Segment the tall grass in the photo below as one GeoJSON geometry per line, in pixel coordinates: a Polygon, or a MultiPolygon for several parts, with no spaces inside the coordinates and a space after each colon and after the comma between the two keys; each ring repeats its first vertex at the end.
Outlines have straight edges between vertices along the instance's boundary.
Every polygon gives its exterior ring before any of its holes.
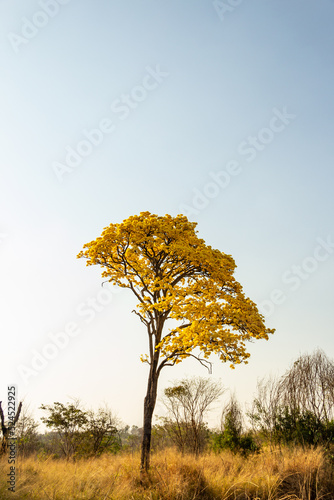
{"type": "Polygon", "coordinates": [[[99,458],[74,462],[49,458],[33,458],[19,459],[17,463],[17,482],[15,494],[7,490],[6,475],[9,471],[7,461],[3,458],[0,463],[0,500],[28,499],[27,500],[47,499],[58,500],[156,500],[160,499],[191,500],[201,499],[206,500],[216,499],[227,500],[329,500],[334,498],[334,481],[332,467],[321,448],[305,450],[297,449],[265,450],[258,454],[245,458],[226,451],[218,455],[208,454],[197,458],[190,455],[183,456],[174,450],[170,449],[153,454],[151,471],[147,476],[141,477],[139,471],[139,454],[119,454],[115,456],[106,455],[99,458]]]}

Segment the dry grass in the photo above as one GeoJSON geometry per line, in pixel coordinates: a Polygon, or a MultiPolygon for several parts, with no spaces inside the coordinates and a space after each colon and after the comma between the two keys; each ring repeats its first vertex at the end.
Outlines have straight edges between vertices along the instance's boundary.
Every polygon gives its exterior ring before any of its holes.
{"type": "Polygon", "coordinates": [[[139,469],[139,454],[134,456],[122,454],[89,460],[82,460],[74,463],[61,460],[29,458],[18,461],[17,472],[16,493],[8,492],[5,477],[8,472],[8,464],[3,458],[0,464],[0,498],[4,500],[10,499],[45,500],[77,500],[81,499],[96,500],[156,500],[160,499],[191,500],[201,499],[240,500],[326,500],[334,499],[334,485],[333,470],[325,458],[323,451],[319,448],[305,451],[299,449],[287,450],[264,451],[247,459],[224,452],[219,455],[209,454],[196,459],[192,456],[183,456],[173,450],[162,451],[153,455],[151,472],[146,478],[140,478],[139,469]]]}

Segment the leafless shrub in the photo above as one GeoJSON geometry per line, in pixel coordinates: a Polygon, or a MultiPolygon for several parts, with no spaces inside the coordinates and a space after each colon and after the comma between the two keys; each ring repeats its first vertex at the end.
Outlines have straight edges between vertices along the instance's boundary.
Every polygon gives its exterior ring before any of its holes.
{"type": "Polygon", "coordinates": [[[171,387],[165,389],[165,395],[163,402],[168,411],[168,417],[163,419],[165,428],[172,440],[182,452],[187,451],[191,451],[197,455],[202,451],[205,445],[205,439],[206,427],[204,419],[212,404],[215,401],[223,394],[224,390],[219,382],[202,378],[187,379],[177,382],[171,387]]]}

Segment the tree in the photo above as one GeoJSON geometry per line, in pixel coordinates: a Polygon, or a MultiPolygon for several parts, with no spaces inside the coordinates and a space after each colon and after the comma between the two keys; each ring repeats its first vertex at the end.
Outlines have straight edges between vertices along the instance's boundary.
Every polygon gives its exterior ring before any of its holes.
{"type": "Polygon", "coordinates": [[[19,403],[17,410],[13,418],[6,421],[3,411],[2,406],[2,401],[0,401],[0,419],[1,425],[2,439],[0,451],[0,455],[6,453],[8,448],[8,442],[12,437],[15,432],[15,426],[20,416],[22,408],[22,402],[19,403]]]}
{"type": "Polygon", "coordinates": [[[22,410],[20,417],[15,427],[15,431],[16,433],[19,453],[25,456],[34,452],[38,449],[39,443],[39,438],[37,430],[39,426],[37,422],[36,422],[28,408],[25,405],[22,410]]]}
{"type": "Polygon", "coordinates": [[[283,405],[288,407],[294,412],[312,412],[318,419],[327,423],[334,419],[334,362],[330,360],[322,350],[318,349],[312,354],[306,354],[302,355],[294,362],[292,366],[280,380],[280,390],[283,405]]]}
{"type": "Polygon", "coordinates": [[[149,469],[152,421],[157,395],[158,380],[162,369],[167,366],[172,366],[191,356],[208,366],[207,358],[214,352],[223,362],[230,361],[232,368],[236,363],[246,362],[249,356],[244,343],[253,339],[268,339],[268,335],[274,331],[266,328],[262,316],[253,302],[243,294],[242,288],[233,275],[236,266],[232,257],[212,248],[196,235],[196,223],[189,222],[185,216],[158,216],[144,211],[138,215],[132,216],[118,224],[110,224],[97,239],[86,244],[77,257],[87,259],[87,265],[99,265],[103,269],[102,277],[114,284],[131,290],[138,300],[136,313],[148,331],[148,354],[140,358],[149,365],[147,392],[144,401],[144,417],[141,462],[141,471],[149,469]],[[201,359],[198,350],[204,355],[201,359]]]}
{"type": "Polygon", "coordinates": [[[166,388],[164,392],[165,396],[163,401],[168,411],[168,417],[164,418],[164,426],[172,440],[178,447],[183,452],[187,450],[198,455],[203,449],[205,445],[206,429],[204,418],[213,402],[217,400],[224,392],[219,382],[202,378],[195,378],[193,379],[185,379],[179,382],[174,383],[172,387],[166,388]]]}
{"type": "Polygon", "coordinates": [[[129,425],[127,425],[119,431],[121,442],[121,446],[123,450],[127,450],[131,451],[131,454],[140,449],[140,444],[142,440],[142,429],[135,425],[132,425],[131,430],[129,425]]]}
{"type": "Polygon", "coordinates": [[[275,440],[276,430],[275,432],[277,417],[280,411],[281,404],[281,397],[279,381],[272,377],[264,378],[257,383],[257,394],[253,401],[251,410],[248,414],[253,428],[256,431],[261,433],[270,443],[271,446],[275,440]]]}
{"type": "Polygon", "coordinates": [[[119,450],[121,445],[117,427],[119,421],[108,406],[101,407],[95,412],[92,410],[85,410],[80,407],[80,402],[76,399],[73,404],[68,403],[65,405],[56,401],[53,405],[42,405],[41,409],[48,411],[48,417],[42,417],[41,420],[56,433],[56,445],[67,459],[73,456],[98,456],[107,451],[115,452],[119,450]]]}
{"type": "Polygon", "coordinates": [[[120,448],[120,444],[117,438],[118,432],[117,428],[118,420],[113,414],[111,410],[107,407],[103,408],[100,408],[95,412],[91,410],[87,412],[86,433],[88,437],[84,443],[84,448],[85,454],[89,454],[97,457],[106,451],[115,451],[120,448]]]}
{"type": "Polygon", "coordinates": [[[218,452],[223,449],[230,449],[233,453],[240,452],[245,455],[251,452],[258,451],[258,447],[255,442],[250,432],[244,432],[243,415],[240,405],[235,396],[232,395],[229,402],[223,407],[221,418],[221,433],[214,434],[212,438],[213,449],[218,452]]]}
{"type": "Polygon", "coordinates": [[[257,395],[253,402],[253,406],[249,416],[255,429],[261,431],[270,442],[281,443],[315,444],[320,442],[331,441],[333,436],[334,398],[334,363],[318,348],[313,354],[303,354],[296,360],[283,376],[278,379],[264,379],[258,383],[257,395]]]}
{"type": "Polygon", "coordinates": [[[41,418],[42,422],[46,424],[46,426],[57,432],[60,449],[67,459],[75,455],[84,437],[84,429],[88,421],[87,413],[80,408],[79,401],[75,400],[74,403],[69,403],[65,404],[56,401],[53,405],[41,405],[41,409],[48,412],[48,416],[41,418]]]}

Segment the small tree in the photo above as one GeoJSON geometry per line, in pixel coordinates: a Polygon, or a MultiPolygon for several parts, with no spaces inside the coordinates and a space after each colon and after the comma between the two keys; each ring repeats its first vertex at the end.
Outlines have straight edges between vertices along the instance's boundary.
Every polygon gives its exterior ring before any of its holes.
{"type": "Polygon", "coordinates": [[[234,453],[239,452],[243,454],[247,454],[258,450],[258,447],[249,431],[245,433],[244,429],[243,414],[239,403],[234,395],[232,395],[229,402],[223,407],[221,419],[221,433],[214,434],[212,438],[213,446],[214,451],[219,451],[223,449],[229,449],[234,453]]]}
{"type": "Polygon", "coordinates": [[[254,429],[261,431],[270,442],[281,443],[315,444],[332,440],[332,433],[334,413],[334,363],[319,349],[310,355],[306,354],[300,356],[280,379],[264,379],[258,383],[257,395],[254,400],[252,410],[249,414],[254,429]]]}
{"type": "Polygon", "coordinates": [[[25,456],[30,454],[36,452],[39,446],[39,437],[37,431],[39,424],[35,420],[28,409],[24,406],[19,419],[15,427],[19,453],[25,456]]]}
{"type": "Polygon", "coordinates": [[[214,450],[217,451],[227,448],[234,452],[238,451],[243,428],[242,413],[240,406],[234,395],[232,395],[229,402],[223,407],[221,417],[221,433],[214,436],[214,450]]]}
{"type": "Polygon", "coordinates": [[[292,412],[311,412],[321,421],[328,422],[334,419],[334,362],[330,360],[322,350],[318,349],[312,354],[306,354],[302,355],[294,362],[292,366],[281,379],[279,383],[282,403],[282,405],[290,408],[292,412]]]}
{"type": "Polygon", "coordinates": [[[52,405],[41,405],[41,409],[48,412],[48,416],[40,418],[44,424],[58,434],[58,443],[62,453],[68,459],[76,454],[84,438],[84,433],[85,427],[88,421],[87,412],[83,411],[79,406],[79,402],[75,401],[74,403],[68,403],[65,405],[59,402],[56,402],[52,405]]]}
{"type": "Polygon", "coordinates": [[[118,438],[118,431],[117,427],[118,423],[118,419],[113,414],[111,410],[107,407],[103,408],[99,408],[96,413],[92,410],[87,412],[87,421],[85,426],[87,438],[84,441],[84,450],[85,454],[89,454],[97,457],[106,451],[118,451],[120,448],[120,442],[118,438]]]}
{"type": "Polygon", "coordinates": [[[219,382],[202,378],[194,378],[192,379],[185,379],[179,382],[174,383],[172,387],[166,388],[164,392],[165,396],[163,400],[164,404],[168,411],[168,417],[164,418],[165,428],[172,440],[178,447],[183,452],[187,450],[198,455],[204,448],[207,431],[204,419],[213,402],[217,400],[224,392],[219,382]]]}
{"type": "Polygon", "coordinates": [[[196,223],[192,223],[184,216],[157,216],[145,211],[138,216],[130,217],[119,224],[110,224],[97,239],[86,244],[77,257],[87,259],[87,265],[98,265],[103,268],[102,277],[114,284],[131,290],[138,300],[136,314],[147,329],[148,337],[148,354],[141,357],[149,366],[148,386],[144,402],[144,418],[141,463],[141,470],[148,471],[149,465],[153,413],[156,404],[158,381],[162,368],[172,366],[191,356],[208,366],[207,358],[215,352],[223,362],[229,361],[232,367],[236,364],[247,361],[246,341],[254,339],[268,339],[268,334],[274,332],[265,327],[263,319],[255,304],[243,294],[242,287],[233,276],[236,265],[232,257],[212,248],[196,235],[196,223]],[[199,357],[198,351],[202,352],[203,358],[199,357]]]}
{"type": "Polygon", "coordinates": [[[253,401],[251,410],[248,414],[253,428],[256,432],[260,432],[265,439],[269,441],[270,445],[272,445],[276,439],[276,426],[277,416],[280,410],[281,404],[281,395],[279,381],[272,377],[264,378],[257,383],[257,394],[253,401]]]}

